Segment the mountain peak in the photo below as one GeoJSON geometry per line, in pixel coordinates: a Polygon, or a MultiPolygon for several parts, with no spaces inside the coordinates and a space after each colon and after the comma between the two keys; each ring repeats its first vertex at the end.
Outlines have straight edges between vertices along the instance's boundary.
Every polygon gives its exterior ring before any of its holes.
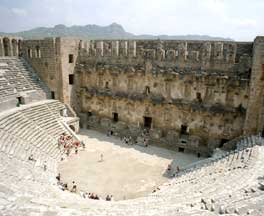
{"type": "Polygon", "coordinates": [[[59,25],[55,25],[54,28],[57,29],[61,29],[68,28],[66,26],[62,24],[57,24],[59,25]]]}
{"type": "Polygon", "coordinates": [[[93,24],[89,24],[84,26],[75,25],[68,27],[62,24],[55,25],[55,26],[50,28],[40,27],[36,28],[26,31],[14,33],[4,33],[0,32],[0,35],[20,36],[26,39],[34,39],[39,38],[37,39],[48,37],[59,37],[66,36],[83,38],[90,39],[145,39],[178,40],[219,40],[228,41],[233,40],[228,38],[215,37],[199,35],[178,35],[174,36],[164,35],[135,35],[131,33],[125,31],[122,25],[114,22],[107,26],[101,26],[93,24]]]}

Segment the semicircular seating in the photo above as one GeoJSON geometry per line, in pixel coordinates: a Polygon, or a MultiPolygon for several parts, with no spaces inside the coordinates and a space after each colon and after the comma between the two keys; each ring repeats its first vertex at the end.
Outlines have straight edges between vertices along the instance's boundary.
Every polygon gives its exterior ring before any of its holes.
{"type": "MultiPolygon", "coordinates": [[[[255,136],[241,138],[237,143],[237,150],[222,153],[191,166],[187,169],[182,171],[173,179],[148,196],[135,199],[115,202],[98,201],[83,199],[79,195],[59,190],[55,180],[57,163],[62,153],[57,146],[57,139],[61,133],[67,130],[61,123],[60,110],[65,106],[56,100],[46,100],[0,113],[0,206],[1,212],[12,215],[129,215],[213,215],[223,212],[236,213],[234,212],[247,213],[246,206],[255,205],[257,200],[264,195],[258,187],[258,179],[264,171],[264,156],[263,141],[261,137],[255,136]],[[28,161],[28,158],[32,153],[37,162],[28,161]],[[43,163],[47,163],[47,170],[43,171],[43,163]]],[[[254,207],[251,214],[258,210],[254,207]]]]}

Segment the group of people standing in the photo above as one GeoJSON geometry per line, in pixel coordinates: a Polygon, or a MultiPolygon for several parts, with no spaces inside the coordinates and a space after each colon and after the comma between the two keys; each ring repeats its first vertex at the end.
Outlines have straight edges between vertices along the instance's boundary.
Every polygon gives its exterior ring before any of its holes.
{"type": "Polygon", "coordinates": [[[74,141],[73,137],[71,135],[67,135],[65,132],[61,134],[58,140],[58,147],[60,150],[63,145],[63,150],[66,155],[69,156],[72,149],[74,149],[75,154],[78,154],[78,148],[81,147],[84,149],[85,149],[85,145],[83,141],[79,142],[80,141],[74,141]]]}
{"type": "MultiPolygon", "coordinates": [[[[130,145],[138,144],[141,145],[143,144],[144,147],[148,147],[149,143],[149,134],[147,130],[148,129],[144,129],[141,134],[140,137],[142,141],[141,141],[142,143],[139,142],[137,138],[132,138],[132,136],[124,136],[120,138],[125,144],[130,145]]],[[[111,129],[107,131],[107,136],[118,136],[118,134],[111,129]]]]}

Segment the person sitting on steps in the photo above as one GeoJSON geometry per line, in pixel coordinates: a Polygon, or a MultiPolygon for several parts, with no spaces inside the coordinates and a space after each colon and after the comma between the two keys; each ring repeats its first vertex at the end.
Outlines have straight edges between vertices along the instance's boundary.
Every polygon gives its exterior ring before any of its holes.
{"type": "Polygon", "coordinates": [[[72,183],[73,185],[71,191],[71,192],[76,193],[77,191],[77,186],[74,180],[72,183]]]}

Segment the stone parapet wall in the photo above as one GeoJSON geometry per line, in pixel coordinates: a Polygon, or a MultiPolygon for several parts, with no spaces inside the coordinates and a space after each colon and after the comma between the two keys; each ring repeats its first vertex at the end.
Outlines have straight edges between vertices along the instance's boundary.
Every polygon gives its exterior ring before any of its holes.
{"type": "Polygon", "coordinates": [[[198,69],[207,70],[211,70],[228,71],[237,70],[237,65],[244,65],[251,61],[252,51],[252,43],[213,41],[176,41],[170,40],[166,41],[154,40],[130,40],[98,41],[81,41],[80,45],[81,53],[84,57],[84,58],[95,59],[99,61],[118,63],[122,62],[133,63],[141,63],[145,61],[149,61],[163,67],[164,65],[173,67],[198,69]]]}
{"type": "Polygon", "coordinates": [[[18,37],[12,37],[6,36],[8,37],[0,37],[0,57],[5,56],[19,56],[21,51],[22,43],[22,38],[18,37]]]}

